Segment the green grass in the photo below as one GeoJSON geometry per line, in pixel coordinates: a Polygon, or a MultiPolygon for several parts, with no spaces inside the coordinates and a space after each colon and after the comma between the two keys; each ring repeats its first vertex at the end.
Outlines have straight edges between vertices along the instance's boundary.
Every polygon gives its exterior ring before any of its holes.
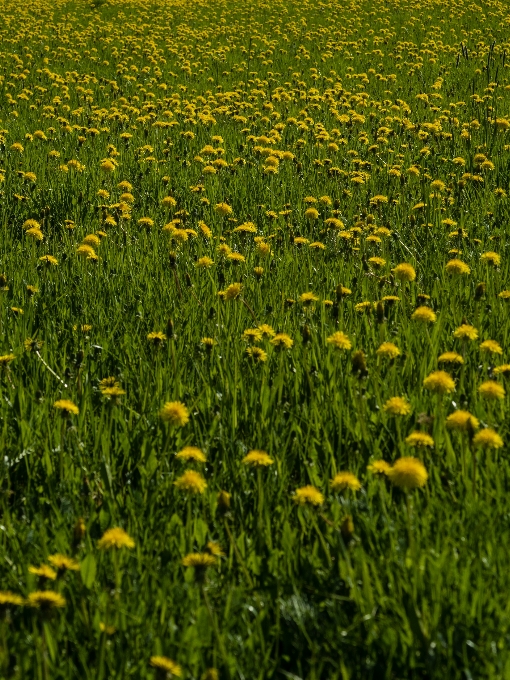
{"type": "Polygon", "coordinates": [[[1,8],[0,90],[0,256],[0,354],[17,357],[0,370],[0,569],[2,588],[26,598],[36,590],[54,590],[66,598],[66,606],[50,613],[27,606],[0,606],[0,677],[25,680],[157,678],[149,657],[162,654],[181,665],[183,677],[239,679],[510,679],[509,531],[508,396],[494,403],[483,399],[477,389],[488,378],[509,385],[493,368],[509,360],[510,303],[498,295],[510,286],[508,253],[510,133],[494,125],[510,116],[508,62],[510,39],[506,5],[501,2],[385,4],[63,2],[9,2],[1,8]],[[406,454],[420,457],[430,476],[425,487],[407,494],[367,468],[375,459],[393,462],[406,454]],[[477,450],[469,433],[453,432],[444,423],[455,409],[466,409],[503,438],[503,449],[477,450]],[[249,359],[241,333],[262,323],[292,337],[293,348],[280,352],[266,339],[259,343],[268,360],[258,363],[249,359]],[[224,554],[202,580],[181,562],[188,553],[203,552],[209,540],[220,543],[224,554]],[[29,571],[57,552],[76,557],[81,568],[43,581],[29,571]],[[456,378],[456,392],[442,397],[424,390],[423,379],[441,367],[456,378]],[[188,467],[200,470],[208,483],[204,494],[189,497],[173,484],[188,467]],[[99,550],[97,543],[107,529],[122,526],[135,541],[135,549],[99,550]],[[166,401],[182,401],[189,411],[189,424],[172,430],[158,415],[166,401]],[[321,507],[297,507],[293,492],[306,485],[316,486],[326,497],[321,507]],[[339,471],[351,471],[363,484],[360,491],[332,492],[329,482],[339,471]],[[84,237],[102,231],[96,262],[80,259],[75,252],[84,237]],[[275,463],[257,472],[241,463],[251,449],[265,450],[275,463]],[[411,318],[424,292],[438,319],[426,327],[411,318]],[[185,445],[200,447],[208,457],[206,465],[187,464],[174,457],[185,445]],[[263,172],[268,149],[295,154],[273,175],[263,172]],[[197,232],[181,244],[161,228],[177,214],[183,227],[197,232]],[[264,258],[251,234],[233,233],[235,227],[251,220],[272,251],[264,258]],[[412,414],[391,418],[382,407],[393,396],[407,397],[412,414]],[[433,435],[434,449],[411,449],[404,440],[415,429],[433,435]],[[104,398],[99,381],[113,375],[126,392],[117,401],[104,398]],[[214,175],[203,175],[210,143],[228,163],[214,175]],[[416,267],[417,280],[403,285],[390,271],[404,261],[416,267]],[[335,352],[326,339],[339,329],[349,335],[353,350],[335,352]],[[446,262],[458,256],[471,267],[471,274],[456,278],[445,271],[446,262]],[[478,328],[478,340],[461,341],[452,334],[465,321],[478,328]],[[72,399],[80,413],[65,419],[52,405],[59,399],[72,399]],[[382,341],[394,342],[402,352],[394,361],[375,355],[382,341]],[[463,354],[462,366],[438,365],[438,355],[451,349],[463,354]],[[390,295],[401,299],[360,313],[354,305],[390,295]],[[240,300],[224,301],[217,293],[236,281],[243,284],[240,300]],[[45,240],[32,241],[22,226],[26,219],[38,220],[45,240]],[[232,264],[216,250],[222,242],[245,257],[245,263],[232,264]],[[132,184],[133,207],[119,208],[122,179],[132,184]],[[480,342],[491,338],[501,344],[503,355],[481,354],[480,342]],[[345,239],[324,223],[333,215],[344,223],[345,239]],[[315,197],[319,219],[306,220],[307,197],[315,197]],[[168,338],[157,348],[146,339],[150,331],[163,331],[168,338]],[[367,373],[354,370],[353,355],[364,351],[367,373]],[[480,260],[487,250],[502,256],[497,268],[480,260]],[[293,243],[296,236],[324,244],[324,250],[293,243]],[[375,244],[366,238],[383,226],[391,232],[375,244]],[[305,308],[298,296],[312,290],[317,304],[305,308]],[[99,167],[108,156],[119,164],[110,175],[99,167]],[[220,201],[233,207],[230,219],[214,211],[220,201]],[[71,159],[84,164],[83,171],[59,169],[71,159]],[[221,490],[231,493],[229,509],[217,502],[221,490]],[[211,269],[196,268],[203,255],[215,260],[211,269]],[[368,261],[376,255],[387,261],[378,271],[368,261]],[[81,540],[74,530],[80,517],[87,528],[81,540]],[[59,264],[46,266],[38,258],[52,254],[59,264]],[[177,199],[171,210],[160,203],[167,195],[177,199]],[[213,231],[209,240],[198,227],[201,220],[213,231]],[[155,221],[151,229],[137,223],[144,216],[155,221]],[[341,284],[352,291],[343,298],[336,293],[341,284]],[[48,139],[26,138],[41,129],[48,139]],[[214,338],[211,352],[200,340],[214,338]]]}

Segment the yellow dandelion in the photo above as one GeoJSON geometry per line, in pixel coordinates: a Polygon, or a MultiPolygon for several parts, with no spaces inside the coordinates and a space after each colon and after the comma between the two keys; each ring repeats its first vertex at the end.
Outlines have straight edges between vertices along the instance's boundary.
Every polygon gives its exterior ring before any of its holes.
{"type": "Polygon", "coordinates": [[[430,391],[440,394],[449,394],[455,390],[455,380],[447,372],[439,370],[440,371],[435,371],[425,378],[423,382],[423,386],[430,391]]]}
{"type": "Polygon", "coordinates": [[[503,447],[504,443],[502,439],[492,428],[486,428],[481,430],[475,435],[473,439],[473,443],[476,447],[481,448],[493,448],[497,449],[503,447]]]}
{"type": "Polygon", "coordinates": [[[414,268],[411,264],[407,263],[401,263],[392,270],[394,274],[395,278],[403,282],[413,282],[416,278],[416,273],[414,268]]]}
{"type": "Polygon", "coordinates": [[[403,397],[396,396],[387,400],[383,406],[383,410],[390,415],[397,415],[402,416],[407,415],[411,413],[412,408],[408,401],[403,397]]]}
{"type": "Polygon", "coordinates": [[[233,213],[231,206],[224,202],[221,202],[215,205],[215,212],[222,217],[230,215],[233,213]]]}
{"type": "Polygon", "coordinates": [[[79,415],[79,408],[70,400],[64,399],[55,401],[52,407],[60,411],[67,416],[71,414],[74,415],[79,415]]]}
{"type": "Polygon", "coordinates": [[[433,323],[436,321],[437,317],[434,311],[430,307],[426,306],[419,306],[413,313],[411,317],[414,320],[425,323],[433,323]]]}
{"type": "Polygon", "coordinates": [[[375,460],[374,462],[367,466],[367,470],[375,474],[383,475],[387,474],[391,466],[385,460],[379,459],[381,460],[375,460]]]}
{"type": "Polygon", "coordinates": [[[453,351],[449,351],[451,352],[446,352],[441,354],[438,358],[438,363],[444,363],[461,364],[465,363],[463,357],[459,354],[453,351]]]}
{"type": "Polygon", "coordinates": [[[294,342],[288,334],[282,333],[278,333],[269,341],[277,350],[284,350],[292,348],[294,342]]]}
{"type": "Polygon", "coordinates": [[[178,427],[182,427],[189,422],[189,413],[187,408],[181,401],[173,401],[171,402],[166,402],[159,412],[160,418],[171,426],[178,427]]]}
{"type": "Polygon", "coordinates": [[[474,327],[468,324],[463,324],[457,328],[454,332],[454,337],[458,339],[463,339],[476,340],[478,337],[478,330],[474,327]]]}
{"type": "Polygon", "coordinates": [[[407,491],[425,486],[428,478],[428,474],[424,466],[421,461],[413,457],[402,457],[396,461],[392,467],[388,470],[387,474],[391,482],[397,486],[407,491]]]}
{"type": "Polygon", "coordinates": [[[155,668],[165,672],[171,676],[180,677],[182,674],[182,670],[180,666],[172,660],[164,656],[152,656],[150,659],[150,665],[155,668]]]}
{"type": "Polygon", "coordinates": [[[446,422],[447,428],[460,431],[473,431],[479,428],[479,420],[469,412],[464,410],[458,409],[447,417],[446,422]]]}
{"type": "Polygon", "coordinates": [[[254,467],[265,467],[270,466],[275,462],[265,451],[257,450],[252,450],[242,459],[242,463],[247,466],[254,467]]]}
{"type": "Polygon", "coordinates": [[[347,335],[341,331],[337,331],[327,338],[326,342],[331,345],[334,349],[339,350],[348,350],[352,348],[352,344],[347,335]]]}
{"type": "Polygon", "coordinates": [[[434,447],[434,440],[429,434],[420,431],[416,431],[411,433],[406,437],[405,441],[409,446],[414,447],[422,448],[423,447],[434,447]]]}
{"type": "Polygon", "coordinates": [[[191,494],[202,495],[207,487],[207,482],[201,474],[193,470],[186,470],[173,484],[180,490],[191,494]]]}
{"type": "Polygon", "coordinates": [[[319,297],[312,292],[306,292],[302,294],[301,294],[298,299],[305,307],[310,305],[319,300],[319,297]]]}
{"type": "Polygon", "coordinates": [[[501,262],[501,257],[498,253],[491,251],[483,253],[480,257],[481,261],[486,262],[491,265],[495,267],[499,266],[501,262]]]}
{"type": "Polygon", "coordinates": [[[361,484],[357,477],[353,474],[349,472],[338,472],[335,476],[330,482],[330,488],[334,491],[341,491],[345,489],[349,489],[353,491],[357,491],[361,488],[361,484]]]}
{"type": "Polygon", "coordinates": [[[390,342],[385,342],[380,345],[380,347],[376,350],[376,354],[385,358],[394,359],[401,354],[400,349],[394,344],[390,342]]]}
{"type": "Polygon", "coordinates": [[[296,490],[293,496],[293,499],[296,504],[302,506],[309,505],[318,506],[322,505],[324,501],[324,497],[322,493],[315,487],[311,485],[307,485],[296,490]]]}
{"type": "Polygon", "coordinates": [[[207,459],[205,455],[200,448],[193,446],[186,446],[180,451],[176,454],[176,458],[181,459],[187,461],[191,460],[200,463],[205,463],[207,459]]]}
{"type": "Polygon", "coordinates": [[[123,528],[115,527],[105,531],[98,543],[98,548],[108,550],[113,548],[117,549],[124,548],[133,549],[135,546],[135,542],[123,528]]]}
{"type": "Polygon", "coordinates": [[[452,259],[446,264],[445,268],[447,273],[455,275],[465,275],[470,274],[470,267],[465,263],[459,259],[452,259]]]}
{"type": "Polygon", "coordinates": [[[22,606],[25,604],[25,600],[20,596],[13,593],[9,591],[0,591],[0,610],[4,609],[10,606],[22,606]]]}
{"type": "Polygon", "coordinates": [[[479,394],[484,398],[489,400],[504,399],[506,392],[504,386],[492,380],[489,380],[482,383],[478,389],[479,394]]]}
{"type": "Polygon", "coordinates": [[[496,341],[492,340],[486,340],[480,344],[480,351],[484,353],[497,354],[502,355],[503,351],[500,345],[496,341]]]}
{"type": "Polygon", "coordinates": [[[28,606],[46,611],[58,608],[63,608],[66,604],[65,598],[60,594],[50,590],[43,591],[36,591],[28,595],[27,602],[28,606]]]}
{"type": "Polygon", "coordinates": [[[55,580],[57,577],[57,572],[53,569],[47,565],[42,565],[39,567],[29,566],[28,572],[32,574],[44,579],[55,580]]]}
{"type": "Polygon", "coordinates": [[[62,572],[67,570],[72,571],[79,571],[79,563],[74,559],[64,555],[57,553],[48,557],[48,561],[57,571],[62,572]]]}
{"type": "Polygon", "coordinates": [[[257,346],[251,346],[246,349],[247,355],[255,362],[266,362],[268,354],[261,348],[257,346]]]}

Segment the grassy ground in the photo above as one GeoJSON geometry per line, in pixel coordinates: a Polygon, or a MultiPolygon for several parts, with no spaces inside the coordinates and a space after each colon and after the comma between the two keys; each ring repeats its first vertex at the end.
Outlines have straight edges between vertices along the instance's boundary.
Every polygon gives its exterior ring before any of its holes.
{"type": "Polygon", "coordinates": [[[510,159],[509,34],[507,7],[503,2],[412,3],[202,2],[6,2],[1,6],[0,89],[0,418],[2,461],[0,465],[0,677],[32,680],[185,677],[199,679],[510,678],[509,531],[508,397],[510,308],[508,244],[510,159]]]}

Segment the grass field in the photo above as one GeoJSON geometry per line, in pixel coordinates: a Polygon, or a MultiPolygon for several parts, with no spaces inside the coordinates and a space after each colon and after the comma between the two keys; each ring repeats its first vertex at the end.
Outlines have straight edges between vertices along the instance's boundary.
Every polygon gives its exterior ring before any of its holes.
{"type": "Polygon", "coordinates": [[[184,678],[207,680],[510,679],[509,397],[510,291],[508,245],[510,229],[510,22],[507,3],[492,0],[351,2],[126,1],[3,0],[0,10],[0,575],[0,679],[97,680],[184,678]]]}

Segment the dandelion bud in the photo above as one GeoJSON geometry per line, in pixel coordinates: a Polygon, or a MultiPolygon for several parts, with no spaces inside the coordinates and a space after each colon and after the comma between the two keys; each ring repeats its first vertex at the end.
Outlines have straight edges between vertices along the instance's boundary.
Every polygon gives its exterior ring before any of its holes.
{"type": "Polygon", "coordinates": [[[380,324],[384,323],[385,319],[384,312],[384,307],[383,302],[379,301],[376,306],[376,321],[379,325],[380,324]]]}
{"type": "Polygon", "coordinates": [[[189,286],[187,287],[191,287],[193,286],[191,278],[189,274],[189,273],[186,272],[185,279],[186,277],[186,284],[189,286]]]}
{"type": "Polygon", "coordinates": [[[166,335],[168,339],[172,339],[174,336],[174,326],[173,322],[171,318],[167,319],[166,335]]]}
{"type": "Polygon", "coordinates": [[[311,331],[308,325],[304,325],[301,330],[302,339],[304,344],[308,343],[310,342],[312,337],[311,335],[311,331]]]}
{"type": "Polygon", "coordinates": [[[86,530],[85,522],[83,518],[79,518],[76,523],[74,527],[74,542],[77,544],[81,542],[85,536],[86,530]]]}
{"type": "Polygon", "coordinates": [[[218,509],[222,512],[226,512],[230,509],[231,499],[231,494],[223,490],[218,493],[217,504],[218,502],[218,509]]]}
{"type": "Polygon", "coordinates": [[[177,258],[177,254],[173,251],[169,252],[170,267],[175,270],[177,258]]]}
{"type": "Polygon", "coordinates": [[[476,287],[474,297],[475,301],[479,301],[485,294],[486,290],[486,285],[484,282],[480,282],[476,287]]]}
{"type": "Polygon", "coordinates": [[[346,515],[342,521],[340,529],[342,537],[345,543],[349,543],[352,539],[354,534],[354,525],[353,520],[351,515],[346,515]]]}
{"type": "Polygon", "coordinates": [[[366,358],[365,354],[363,350],[359,350],[354,352],[352,356],[352,369],[353,373],[358,373],[360,378],[366,376],[368,372],[366,362],[366,358]]]}
{"type": "Polygon", "coordinates": [[[4,274],[0,274],[0,288],[5,289],[7,286],[7,282],[8,280],[6,275],[4,274]]]}

